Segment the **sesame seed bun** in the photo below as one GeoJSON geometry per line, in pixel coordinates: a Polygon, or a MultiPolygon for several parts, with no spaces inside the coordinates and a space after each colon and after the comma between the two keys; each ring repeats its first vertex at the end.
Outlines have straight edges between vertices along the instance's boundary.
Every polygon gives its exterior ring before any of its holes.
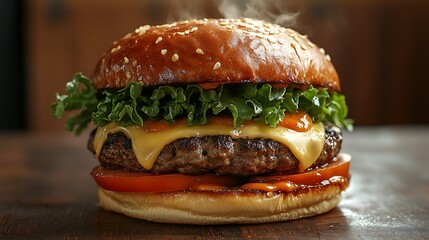
{"type": "Polygon", "coordinates": [[[212,224],[230,224],[265,223],[292,220],[322,214],[336,207],[341,198],[341,193],[348,184],[348,179],[346,185],[334,184],[313,188],[305,189],[295,192],[264,192],[258,191],[242,192],[238,190],[214,192],[184,191],[161,193],[137,193],[115,192],[99,188],[98,192],[99,198],[99,205],[105,209],[126,215],[135,218],[156,222],[203,225],[212,224]]]}
{"type": "Polygon", "coordinates": [[[105,53],[99,62],[92,77],[94,86],[99,89],[108,88],[123,88],[130,82],[140,82],[145,86],[150,86],[212,82],[223,83],[260,82],[310,85],[328,88],[332,91],[340,91],[340,83],[337,73],[330,60],[323,50],[295,31],[262,21],[251,19],[206,19],[202,20],[192,20],[157,26],[141,26],[118,41],[105,53]]]}

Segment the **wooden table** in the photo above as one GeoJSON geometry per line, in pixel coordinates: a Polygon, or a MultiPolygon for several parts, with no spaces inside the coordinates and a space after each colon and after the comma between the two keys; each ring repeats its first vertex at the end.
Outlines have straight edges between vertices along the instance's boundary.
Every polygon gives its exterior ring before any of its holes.
{"type": "Polygon", "coordinates": [[[85,148],[86,136],[76,138],[69,134],[50,136],[31,135],[23,133],[0,133],[0,239],[87,239],[98,238],[115,239],[156,238],[171,239],[175,238],[198,239],[240,238],[269,239],[291,238],[356,239],[429,239],[429,126],[412,126],[410,127],[375,127],[357,128],[353,133],[345,133],[343,152],[349,152],[353,157],[351,170],[352,174],[351,185],[345,193],[339,207],[324,215],[288,222],[254,225],[198,226],[160,224],[143,221],[104,211],[96,206],[96,186],[89,173],[97,163],[85,148]]]}

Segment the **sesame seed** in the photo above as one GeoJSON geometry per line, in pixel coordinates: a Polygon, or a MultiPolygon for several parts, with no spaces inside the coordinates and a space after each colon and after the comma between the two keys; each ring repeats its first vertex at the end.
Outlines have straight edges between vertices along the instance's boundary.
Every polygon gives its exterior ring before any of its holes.
{"type": "Polygon", "coordinates": [[[266,35],[257,33],[253,35],[260,39],[264,39],[266,37],[264,36],[266,35]]]}
{"type": "Polygon", "coordinates": [[[102,71],[106,71],[107,73],[107,70],[105,64],[105,59],[103,58],[102,57],[101,66],[102,71]]]}
{"type": "Polygon", "coordinates": [[[221,67],[221,63],[220,62],[216,62],[213,67],[213,70],[216,70],[220,68],[221,67]]]}
{"type": "Polygon", "coordinates": [[[131,79],[131,76],[132,78],[131,72],[127,71],[126,73],[126,77],[129,79],[131,79]]]}
{"type": "Polygon", "coordinates": [[[303,50],[307,50],[307,47],[303,44],[301,44],[301,49],[303,50]]]}
{"type": "Polygon", "coordinates": [[[329,54],[328,54],[325,56],[328,61],[331,61],[331,58],[329,54]]]}
{"type": "Polygon", "coordinates": [[[231,30],[232,31],[235,27],[236,26],[228,25],[224,27],[226,30],[231,30]]]}
{"type": "Polygon", "coordinates": [[[276,43],[277,42],[275,37],[270,37],[272,36],[268,37],[268,41],[272,43],[276,43]]]}
{"type": "Polygon", "coordinates": [[[325,50],[322,48],[320,48],[320,52],[323,54],[325,54],[325,50]]]}
{"type": "Polygon", "coordinates": [[[117,51],[121,49],[121,46],[119,45],[116,47],[111,49],[111,53],[117,52],[117,51]]]}
{"type": "Polygon", "coordinates": [[[272,197],[274,196],[273,192],[268,192],[267,191],[266,196],[271,198],[272,197]]]}
{"type": "Polygon", "coordinates": [[[155,44],[157,44],[163,40],[163,38],[162,37],[158,37],[155,42],[155,44]]]}
{"type": "Polygon", "coordinates": [[[195,52],[198,54],[203,55],[204,53],[204,52],[201,48],[197,48],[195,52]]]}
{"type": "Polygon", "coordinates": [[[150,27],[150,25],[143,25],[145,26],[141,26],[135,30],[135,34],[136,33],[140,36],[142,36],[150,27]]]}
{"type": "Polygon", "coordinates": [[[137,66],[137,61],[135,60],[132,61],[132,66],[135,67],[137,66]]]}
{"type": "Polygon", "coordinates": [[[167,49],[162,49],[161,52],[162,55],[166,55],[167,51],[167,49]]]}
{"type": "Polygon", "coordinates": [[[191,33],[197,31],[198,29],[198,27],[193,27],[190,31],[191,33]]]}
{"type": "Polygon", "coordinates": [[[179,55],[176,53],[172,55],[171,60],[173,62],[177,62],[179,59],[179,55]]]}
{"type": "Polygon", "coordinates": [[[129,59],[126,57],[124,57],[124,61],[125,63],[129,63],[129,59]]]}
{"type": "Polygon", "coordinates": [[[186,35],[190,33],[190,30],[185,30],[185,32],[184,32],[186,35]]]}
{"type": "Polygon", "coordinates": [[[178,35],[183,36],[185,35],[185,32],[177,32],[178,35]]]}

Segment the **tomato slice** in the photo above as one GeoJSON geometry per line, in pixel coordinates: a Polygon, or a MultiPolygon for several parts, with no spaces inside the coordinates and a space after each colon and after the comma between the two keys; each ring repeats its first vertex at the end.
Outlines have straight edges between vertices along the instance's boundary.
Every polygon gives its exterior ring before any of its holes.
{"type": "Polygon", "coordinates": [[[334,160],[325,167],[298,174],[290,175],[271,175],[255,176],[250,178],[250,182],[257,183],[268,183],[277,182],[288,181],[292,182],[296,184],[309,185],[313,185],[318,184],[325,180],[329,180],[331,178],[335,176],[345,177],[349,177],[349,171],[351,159],[351,156],[347,154],[339,154],[334,160]]]}
{"type": "Polygon", "coordinates": [[[284,119],[280,122],[278,123],[278,127],[279,126],[291,129],[299,132],[303,132],[307,131],[312,127],[313,123],[312,119],[311,118],[307,113],[300,111],[299,112],[292,114],[286,113],[284,119]]]}
{"type": "Polygon", "coordinates": [[[107,190],[122,192],[166,192],[183,190],[188,189],[197,184],[212,184],[216,185],[229,186],[229,187],[241,185],[244,181],[244,179],[240,177],[228,176],[223,176],[208,174],[195,176],[179,174],[168,174],[156,175],[145,173],[131,173],[118,170],[111,170],[97,165],[93,170],[91,174],[99,186],[107,190]]]}
{"type": "Polygon", "coordinates": [[[221,83],[211,82],[205,82],[207,83],[202,83],[198,84],[201,88],[206,90],[210,89],[214,89],[218,87],[220,84],[221,83]]]}
{"type": "Polygon", "coordinates": [[[211,188],[216,189],[220,187],[234,187],[241,186],[241,189],[250,189],[268,191],[273,186],[276,188],[270,190],[285,190],[289,191],[295,188],[295,184],[302,185],[316,185],[333,177],[349,177],[349,170],[351,158],[349,154],[339,154],[330,164],[325,167],[302,173],[293,175],[270,175],[254,176],[249,179],[244,177],[230,176],[222,176],[211,174],[200,175],[196,176],[179,174],[167,174],[157,175],[145,173],[131,173],[118,170],[112,170],[99,166],[94,168],[91,174],[99,186],[107,190],[122,192],[167,192],[184,190],[189,189],[200,189],[203,185],[202,189],[211,188]],[[292,185],[284,184],[291,181],[292,185]],[[267,186],[263,183],[270,183],[267,186]]]}

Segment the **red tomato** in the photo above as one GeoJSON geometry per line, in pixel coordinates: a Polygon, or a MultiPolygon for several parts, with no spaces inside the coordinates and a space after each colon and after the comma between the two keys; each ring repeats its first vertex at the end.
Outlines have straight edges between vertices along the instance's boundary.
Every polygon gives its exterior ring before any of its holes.
{"type": "Polygon", "coordinates": [[[197,84],[203,89],[213,89],[217,88],[220,84],[221,83],[211,82],[205,82],[207,83],[203,83],[197,84]]]}
{"type": "Polygon", "coordinates": [[[280,122],[278,123],[278,127],[279,126],[291,129],[299,132],[303,132],[307,131],[312,127],[313,123],[312,119],[311,118],[307,113],[303,112],[299,112],[292,114],[286,113],[284,119],[280,122]]]}
{"type": "Polygon", "coordinates": [[[91,174],[99,186],[107,190],[122,192],[164,192],[177,191],[189,189],[219,189],[223,187],[234,187],[241,186],[245,189],[258,189],[266,192],[269,187],[258,183],[274,183],[277,190],[294,189],[294,184],[310,185],[315,185],[320,183],[324,180],[328,180],[332,177],[336,176],[349,177],[350,156],[342,153],[335,161],[323,168],[310,171],[299,174],[291,175],[267,175],[251,177],[249,183],[244,184],[248,179],[243,177],[225,176],[221,176],[212,174],[208,174],[195,176],[179,174],[170,174],[156,175],[145,173],[131,173],[118,170],[110,170],[99,166],[93,169],[91,174]],[[292,185],[281,186],[285,181],[289,181],[293,183],[292,185]]]}
{"type": "Polygon", "coordinates": [[[311,185],[319,184],[324,180],[328,180],[332,177],[337,176],[348,177],[351,158],[349,154],[340,154],[337,158],[327,166],[325,167],[298,174],[290,175],[268,175],[251,177],[250,182],[260,183],[271,182],[289,181],[296,184],[311,185]]]}
{"type": "Polygon", "coordinates": [[[197,184],[212,184],[226,186],[235,186],[243,184],[243,178],[230,176],[221,176],[210,174],[195,176],[179,174],[170,174],[156,175],[145,173],[131,173],[118,170],[110,170],[99,166],[94,168],[91,174],[99,186],[107,190],[122,192],[163,192],[176,191],[188,189],[197,184]]]}

